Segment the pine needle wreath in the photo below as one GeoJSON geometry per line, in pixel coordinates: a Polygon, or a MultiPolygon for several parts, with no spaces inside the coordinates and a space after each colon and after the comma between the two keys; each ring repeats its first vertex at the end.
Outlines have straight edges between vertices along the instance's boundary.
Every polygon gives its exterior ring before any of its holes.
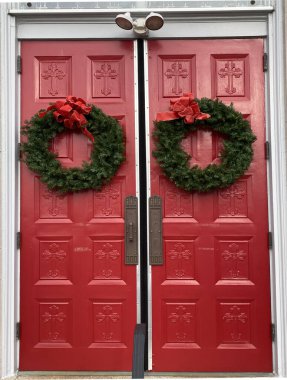
{"type": "Polygon", "coordinates": [[[39,175],[42,182],[45,183],[50,190],[56,190],[62,193],[75,192],[91,189],[99,191],[106,184],[110,181],[124,160],[124,154],[125,150],[123,132],[118,122],[113,118],[105,114],[98,108],[93,105],[89,106],[90,112],[85,117],[87,122],[81,131],[91,137],[93,144],[93,148],[90,162],[83,161],[82,167],[64,168],[57,159],[57,155],[50,150],[52,140],[58,135],[66,131],[66,127],[61,123],[56,120],[53,109],[37,113],[28,121],[26,121],[21,133],[27,137],[27,141],[21,144],[21,150],[24,154],[23,160],[31,170],[39,175]]]}
{"type": "Polygon", "coordinates": [[[205,192],[228,187],[241,177],[248,168],[253,158],[253,154],[252,143],[257,139],[253,133],[249,122],[243,118],[242,114],[236,111],[231,104],[229,107],[218,100],[212,100],[207,98],[195,99],[198,104],[200,111],[210,115],[210,118],[203,120],[196,120],[191,124],[186,124],[183,118],[178,118],[174,120],[164,121],[155,121],[155,125],[154,136],[156,140],[156,148],[153,153],[164,173],[177,187],[190,192],[205,192]],[[190,162],[191,156],[184,151],[181,145],[182,140],[191,132],[199,129],[216,132],[224,137],[223,148],[220,155],[221,164],[211,164],[202,169],[196,165],[190,167],[190,162]]]}

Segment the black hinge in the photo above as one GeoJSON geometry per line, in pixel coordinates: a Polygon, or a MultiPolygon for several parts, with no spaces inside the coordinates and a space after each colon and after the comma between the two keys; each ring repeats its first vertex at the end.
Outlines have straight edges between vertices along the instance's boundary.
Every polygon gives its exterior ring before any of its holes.
{"type": "Polygon", "coordinates": [[[20,249],[21,247],[21,232],[17,232],[16,238],[17,244],[17,249],[20,249]]]}
{"type": "Polygon", "coordinates": [[[265,143],[265,159],[268,159],[266,160],[270,159],[270,143],[271,142],[267,141],[265,143]]]}
{"type": "Polygon", "coordinates": [[[276,338],[276,327],[274,323],[272,323],[271,326],[271,332],[272,342],[275,342],[276,338]]]}
{"type": "Polygon", "coordinates": [[[17,57],[17,72],[18,74],[22,74],[22,58],[19,54],[17,57]]]}
{"type": "Polygon", "coordinates": [[[17,322],[16,325],[16,339],[19,340],[20,340],[20,332],[21,334],[20,322],[17,322]]]}
{"type": "Polygon", "coordinates": [[[267,72],[268,70],[268,55],[269,54],[265,53],[263,55],[263,72],[267,72]]]}
{"type": "Polygon", "coordinates": [[[273,236],[272,232],[268,232],[268,248],[271,249],[273,248],[273,236]]]}

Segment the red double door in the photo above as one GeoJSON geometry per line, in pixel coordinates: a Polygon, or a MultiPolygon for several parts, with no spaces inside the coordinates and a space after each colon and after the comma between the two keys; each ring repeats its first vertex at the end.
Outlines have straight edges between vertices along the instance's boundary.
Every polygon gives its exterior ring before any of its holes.
{"type": "MultiPolygon", "coordinates": [[[[148,60],[140,65],[148,64],[150,112],[150,136],[156,112],[167,111],[170,99],[191,91],[198,97],[219,98],[227,104],[232,103],[250,122],[257,139],[254,145],[254,160],[245,175],[227,189],[206,194],[190,194],[177,189],[162,173],[156,161],[150,156],[150,194],[162,197],[164,265],[152,267],[150,311],[152,316],[150,348],[153,371],[236,372],[272,372],[270,297],[266,165],[264,154],[265,130],[264,109],[263,40],[258,40],[151,41],[147,43],[148,60]]],[[[127,196],[136,194],[136,151],[135,110],[134,45],[132,41],[24,41],[22,45],[23,64],[21,114],[22,122],[50,103],[71,94],[85,99],[118,120],[125,132],[126,160],[113,180],[100,192],[87,191],[63,196],[49,190],[21,163],[21,296],[20,315],[21,329],[20,352],[20,370],[55,371],[123,371],[131,369],[134,327],[137,321],[137,278],[136,266],[125,264],[124,202],[127,196]]],[[[75,134],[57,135],[52,147],[64,167],[78,166],[89,158],[92,146],[86,136],[75,134]]],[[[182,145],[192,156],[192,162],[203,167],[211,162],[219,162],[221,139],[210,132],[199,131],[187,136],[182,145]]]]}

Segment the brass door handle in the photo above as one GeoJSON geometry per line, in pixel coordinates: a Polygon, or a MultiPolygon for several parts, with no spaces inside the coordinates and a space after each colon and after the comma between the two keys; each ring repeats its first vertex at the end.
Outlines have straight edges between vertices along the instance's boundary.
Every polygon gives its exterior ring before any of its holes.
{"type": "Polygon", "coordinates": [[[125,200],[125,264],[132,265],[138,265],[138,201],[137,197],[133,196],[128,196],[125,200]]]}
{"type": "Polygon", "coordinates": [[[133,222],[130,222],[128,226],[128,235],[129,241],[131,241],[132,243],[133,239],[134,230],[134,226],[133,222]]]}
{"type": "Polygon", "coordinates": [[[149,198],[149,257],[150,265],[162,265],[163,263],[162,235],[162,199],[158,196],[153,196],[149,198]]]}

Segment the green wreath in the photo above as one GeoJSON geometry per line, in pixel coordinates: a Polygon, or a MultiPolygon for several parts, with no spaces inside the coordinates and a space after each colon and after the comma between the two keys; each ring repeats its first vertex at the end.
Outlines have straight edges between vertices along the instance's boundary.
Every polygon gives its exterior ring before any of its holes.
{"type": "Polygon", "coordinates": [[[49,107],[46,111],[35,114],[29,121],[26,121],[21,133],[27,137],[27,140],[21,144],[21,149],[24,154],[23,160],[31,170],[39,175],[42,182],[45,183],[50,190],[56,190],[62,193],[74,192],[91,189],[99,191],[106,184],[110,181],[124,160],[124,139],[122,129],[117,121],[111,117],[106,115],[99,109],[93,105],[89,106],[80,98],[68,97],[71,101],[63,102],[57,102],[49,107]],[[50,150],[52,139],[66,130],[66,128],[74,129],[87,135],[93,142],[93,149],[91,155],[91,162],[83,162],[82,167],[78,168],[64,168],[57,159],[57,155],[50,150]]]}
{"type": "MultiPolygon", "coordinates": [[[[203,115],[207,117],[200,117],[193,114],[192,119],[192,123],[187,124],[187,108],[180,106],[182,108],[170,107],[174,111],[182,111],[177,113],[177,118],[172,120],[168,117],[158,117],[154,124],[155,124],[154,136],[156,140],[156,148],[153,153],[164,173],[176,186],[189,192],[197,191],[200,192],[205,192],[228,187],[241,177],[248,168],[253,158],[253,153],[252,144],[256,139],[251,129],[249,122],[243,118],[242,114],[236,111],[231,104],[229,107],[218,100],[213,100],[205,98],[193,100],[190,104],[189,111],[192,115],[192,109],[196,103],[198,115],[203,115]],[[181,145],[182,140],[191,132],[198,129],[209,130],[217,132],[225,138],[220,156],[221,164],[211,164],[202,169],[197,166],[190,166],[190,162],[191,156],[184,151],[181,145]],[[201,114],[200,111],[205,113],[207,114],[201,114]]],[[[173,114],[170,112],[159,115],[173,114]]],[[[174,104],[175,100],[170,102],[174,104]]]]}

